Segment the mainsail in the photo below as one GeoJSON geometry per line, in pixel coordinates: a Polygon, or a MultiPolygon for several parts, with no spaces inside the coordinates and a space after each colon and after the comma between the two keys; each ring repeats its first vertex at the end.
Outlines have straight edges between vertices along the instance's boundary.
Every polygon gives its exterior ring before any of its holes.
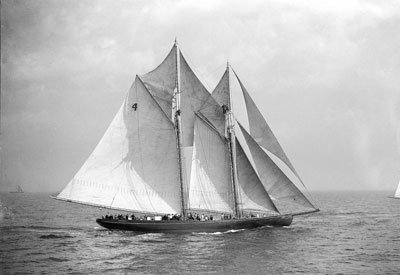
{"type": "Polygon", "coordinates": [[[289,161],[267,125],[268,129],[261,131],[258,127],[263,127],[262,117],[249,95],[244,90],[249,117],[262,124],[256,127],[250,122],[250,134],[243,129],[245,140],[238,140],[235,135],[235,121],[232,110],[228,69],[212,94],[210,94],[193,72],[175,42],[172,49],[162,63],[154,70],[142,76],[136,76],[125,100],[102,138],[92,153],[74,177],[56,198],[58,199],[79,203],[142,213],[180,213],[185,217],[186,210],[219,213],[227,213],[239,216],[253,212],[274,215],[279,212],[270,196],[284,201],[295,200],[299,205],[313,207],[305,197],[264,152],[262,146],[274,153],[292,168],[289,161]],[[244,150],[244,146],[249,148],[250,153],[244,150]]]}

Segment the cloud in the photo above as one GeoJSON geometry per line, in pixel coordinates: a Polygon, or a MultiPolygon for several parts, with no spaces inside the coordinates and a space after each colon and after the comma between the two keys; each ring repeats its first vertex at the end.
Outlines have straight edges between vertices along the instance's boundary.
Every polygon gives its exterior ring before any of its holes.
{"type": "Polygon", "coordinates": [[[396,1],[266,1],[167,1],[37,1],[22,0],[2,2],[2,146],[2,169],[8,176],[10,183],[26,183],[33,190],[55,190],[61,188],[72,176],[96,144],[121,103],[136,74],[143,74],[158,65],[169,51],[176,36],[187,60],[209,89],[215,85],[222,74],[228,59],[267,118],[295,166],[311,189],[338,188],[392,188],[391,182],[397,182],[398,176],[400,142],[399,137],[400,97],[398,92],[400,69],[400,4],[396,1]]]}

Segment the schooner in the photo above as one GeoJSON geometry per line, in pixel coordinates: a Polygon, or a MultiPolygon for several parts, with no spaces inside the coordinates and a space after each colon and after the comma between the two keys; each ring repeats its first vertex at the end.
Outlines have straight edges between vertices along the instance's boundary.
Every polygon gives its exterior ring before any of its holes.
{"type": "Polygon", "coordinates": [[[280,226],[289,226],[295,216],[319,211],[272,159],[277,158],[303,183],[253,100],[229,64],[214,91],[210,93],[192,71],[175,41],[171,51],[161,64],[149,73],[136,77],[121,107],[95,149],[74,177],[56,198],[61,200],[146,215],[146,219],[96,219],[97,223],[106,228],[148,232],[212,232],[259,227],[267,225],[280,226]],[[237,121],[233,109],[231,87],[232,81],[238,81],[242,91],[247,111],[249,129],[237,121]],[[189,219],[192,213],[201,213],[215,218],[201,221],[189,219]],[[160,219],[167,214],[176,214],[180,219],[160,219]]]}

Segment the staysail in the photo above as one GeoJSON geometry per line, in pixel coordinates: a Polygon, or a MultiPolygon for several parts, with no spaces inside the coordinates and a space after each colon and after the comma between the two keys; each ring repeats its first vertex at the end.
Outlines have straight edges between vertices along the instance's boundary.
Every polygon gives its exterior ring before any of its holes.
{"type": "Polygon", "coordinates": [[[250,131],[251,135],[255,140],[261,146],[272,153],[287,165],[294,174],[301,180],[297,172],[286,155],[278,141],[253,100],[250,96],[246,89],[239,78],[235,72],[235,75],[240,85],[245,101],[248,116],[250,131]]]}
{"type": "Polygon", "coordinates": [[[269,196],[267,192],[262,183],[258,177],[256,172],[252,166],[240,144],[236,139],[236,147],[238,178],[238,184],[239,202],[241,210],[244,211],[279,212],[269,196]]]}
{"type": "Polygon", "coordinates": [[[174,126],[144,85],[138,76],[136,78],[125,101],[101,140],[89,158],[67,186],[57,197],[59,199],[117,209],[122,209],[140,212],[157,213],[177,213],[181,212],[177,160],[177,153],[174,126]]]}
{"type": "Polygon", "coordinates": [[[194,134],[194,145],[192,163],[191,176],[188,193],[189,195],[188,203],[189,209],[195,209],[209,211],[231,213],[233,212],[233,203],[230,173],[230,161],[227,141],[214,128],[198,115],[196,115],[194,134]]]}
{"type": "Polygon", "coordinates": [[[239,122],[238,124],[247,144],[255,164],[259,176],[264,186],[268,192],[274,199],[288,203],[294,203],[306,208],[315,208],[299,189],[291,181],[274,162],[256,141],[251,136],[239,122]]]}

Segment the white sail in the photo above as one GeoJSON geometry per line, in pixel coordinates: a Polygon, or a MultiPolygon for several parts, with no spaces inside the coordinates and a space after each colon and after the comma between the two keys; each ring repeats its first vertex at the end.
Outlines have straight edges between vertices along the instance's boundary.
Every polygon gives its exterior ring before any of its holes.
{"type": "Polygon", "coordinates": [[[265,120],[263,116],[252,99],[244,86],[238,77],[235,72],[236,77],[239,82],[245,101],[248,116],[250,131],[251,135],[259,145],[263,147],[272,153],[287,165],[296,176],[301,180],[297,172],[286,155],[274,134],[265,120]]]}
{"type": "Polygon", "coordinates": [[[274,212],[278,212],[278,211],[268,194],[257,174],[246,155],[239,142],[236,140],[237,167],[238,173],[238,187],[239,203],[241,210],[245,211],[249,211],[274,212]]]}
{"type": "Polygon", "coordinates": [[[101,140],[89,158],[67,186],[57,197],[59,199],[111,208],[153,213],[177,213],[181,212],[180,201],[180,187],[178,178],[177,155],[175,131],[172,123],[137,76],[125,101],[101,140]]]}
{"type": "Polygon", "coordinates": [[[213,97],[220,106],[229,106],[231,105],[230,98],[229,76],[229,67],[228,67],[217,85],[213,91],[212,94],[213,97]]]}
{"type": "Polygon", "coordinates": [[[171,119],[174,91],[176,87],[177,75],[177,53],[178,49],[176,45],[174,45],[170,52],[161,64],[157,68],[150,72],[140,77],[150,93],[161,107],[165,114],[171,119]]]}
{"type": "Polygon", "coordinates": [[[218,105],[194,73],[186,61],[176,44],[175,44],[170,52],[163,62],[154,70],[146,74],[142,77],[145,84],[166,115],[172,120],[172,114],[177,110],[172,110],[176,104],[174,97],[174,92],[176,92],[176,87],[178,80],[180,87],[180,111],[181,127],[182,165],[183,189],[189,184],[191,173],[191,157],[193,153],[193,139],[195,115],[196,112],[201,112],[208,121],[222,134],[224,130],[224,116],[218,105]]]}
{"type": "Polygon", "coordinates": [[[179,53],[181,102],[182,132],[182,147],[193,147],[193,138],[195,115],[196,112],[201,112],[214,126],[222,134],[224,130],[224,116],[220,107],[211,95],[196,76],[175,44],[172,49],[164,61],[154,70],[142,76],[143,81],[150,92],[162,108],[166,115],[171,118],[174,90],[176,86],[177,76],[177,53],[179,53]]]}
{"type": "Polygon", "coordinates": [[[396,189],[395,193],[394,197],[396,198],[400,198],[400,181],[397,188],[397,191],[396,189]]]}
{"type": "Polygon", "coordinates": [[[251,155],[254,162],[260,179],[268,192],[274,199],[288,203],[294,203],[307,208],[316,208],[311,203],[297,187],[290,180],[273,161],[268,155],[250,135],[239,122],[238,124],[248,146],[251,155]]]}
{"type": "Polygon", "coordinates": [[[195,113],[199,112],[205,116],[220,133],[224,134],[224,125],[225,119],[220,107],[193,72],[182,55],[181,54],[180,59],[181,87],[182,125],[183,131],[183,146],[192,146],[193,144],[194,123],[195,119],[195,113]]]}
{"type": "Polygon", "coordinates": [[[196,116],[194,132],[194,147],[193,152],[191,176],[188,193],[189,196],[188,203],[189,208],[215,212],[220,212],[233,213],[233,199],[230,174],[230,162],[228,146],[227,142],[223,136],[219,135],[211,125],[198,116],[196,116]]]}

